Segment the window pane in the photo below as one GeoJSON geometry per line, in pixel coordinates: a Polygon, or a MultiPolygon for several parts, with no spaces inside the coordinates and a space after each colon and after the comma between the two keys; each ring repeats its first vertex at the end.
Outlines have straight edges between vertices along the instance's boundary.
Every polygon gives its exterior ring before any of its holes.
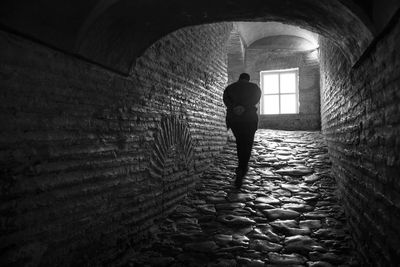
{"type": "Polygon", "coordinates": [[[280,75],[280,79],[281,93],[295,93],[296,91],[296,74],[292,72],[288,73],[283,73],[280,75]]]}
{"type": "Polygon", "coordinates": [[[279,93],[279,74],[264,74],[263,77],[263,89],[265,94],[275,94],[279,93]]]}
{"type": "Polygon", "coordinates": [[[296,96],[295,94],[293,94],[288,95],[281,95],[281,113],[286,114],[290,114],[297,113],[296,96]]]}
{"type": "Polygon", "coordinates": [[[279,96],[277,95],[264,95],[263,108],[263,110],[264,114],[279,114],[279,96]]]}

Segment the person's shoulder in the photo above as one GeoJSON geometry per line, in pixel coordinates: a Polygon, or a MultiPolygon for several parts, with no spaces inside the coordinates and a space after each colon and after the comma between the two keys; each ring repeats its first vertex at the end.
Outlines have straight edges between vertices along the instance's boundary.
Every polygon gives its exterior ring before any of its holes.
{"type": "Polygon", "coordinates": [[[249,86],[253,87],[254,88],[259,89],[259,87],[256,83],[250,82],[248,82],[249,86]]]}
{"type": "Polygon", "coordinates": [[[256,84],[252,82],[248,82],[249,84],[253,86],[258,86],[256,84]]]}
{"type": "Polygon", "coordinates": [[[238,84],[238,82],[234,82],[230,84],[225,88],[225,90],[228,89],[236,87],[238,84]]]}

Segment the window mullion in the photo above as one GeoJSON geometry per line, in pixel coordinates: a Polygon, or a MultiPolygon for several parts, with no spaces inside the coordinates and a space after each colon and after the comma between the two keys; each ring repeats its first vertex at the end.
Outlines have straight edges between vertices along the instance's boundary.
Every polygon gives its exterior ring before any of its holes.
{"type": "Polygon", "coordinates": [[[278,77],[278,94],[279,98],[278,96],[279,100],[278,102],[279,110],[279,114],[281,114],[281,90],[280,86],[281,86],[280,80],[280,76],[281,76],[279,72],[278,77]]]}
{"type": "Polygon", "coordinates": [[[295,87],[296,91],[296,112],[298,115],[299,111],[299,73],[298,69],[295,73],[296,77],[296,82],[295,86],[297,87],[295,87]]]}
{"type": "Polygon", "coordinates": [[[264,80],[264,75],[266,74],[261,73],[260,78],[261,82],[262,94],[261,96],[260,111],[261,114],[264,114],[264,103],[265,99],[264,94],[265,96],[264,80]]]}

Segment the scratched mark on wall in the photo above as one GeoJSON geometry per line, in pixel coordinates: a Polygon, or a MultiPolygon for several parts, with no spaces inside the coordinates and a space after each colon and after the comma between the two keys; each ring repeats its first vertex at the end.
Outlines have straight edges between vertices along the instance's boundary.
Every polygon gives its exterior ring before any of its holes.
{"type": "Polygon", "coordinates": [[[157,184],[162,192],[163,213],[174,206],[173,205],[186,195],[185,193],[188,189],[187,184],[187,180],[193,176],[194,171],[193,148],[193,141],[188,127],[187,122],[173,115],[169,115],[162,118],[158,132],[155,141],[151,158],[150,173],[153,183],[157,184]]]}

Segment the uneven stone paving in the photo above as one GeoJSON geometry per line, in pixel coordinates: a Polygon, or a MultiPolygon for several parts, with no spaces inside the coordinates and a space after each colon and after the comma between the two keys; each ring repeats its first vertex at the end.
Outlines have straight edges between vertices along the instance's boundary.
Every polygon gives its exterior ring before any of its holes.
{"type": "Polygon", "coordinates": [[[249,171],[240,189],[234,188],[234,172],[236,165],[236,153],[234,140],[229,141],[214,166],[204,175],[194,191],[184,200],[168,218],[161,221],[153,232],[151,240],[139,248],[130,256],[128,266],[358,266],[357,255],[352,247],[352,243],[345,224],[345,217],[335,195],[335,183],[330,174],[330,164],[326,147],[319,132],[295,132],[259,130],[256,135],[249,171]]]}

